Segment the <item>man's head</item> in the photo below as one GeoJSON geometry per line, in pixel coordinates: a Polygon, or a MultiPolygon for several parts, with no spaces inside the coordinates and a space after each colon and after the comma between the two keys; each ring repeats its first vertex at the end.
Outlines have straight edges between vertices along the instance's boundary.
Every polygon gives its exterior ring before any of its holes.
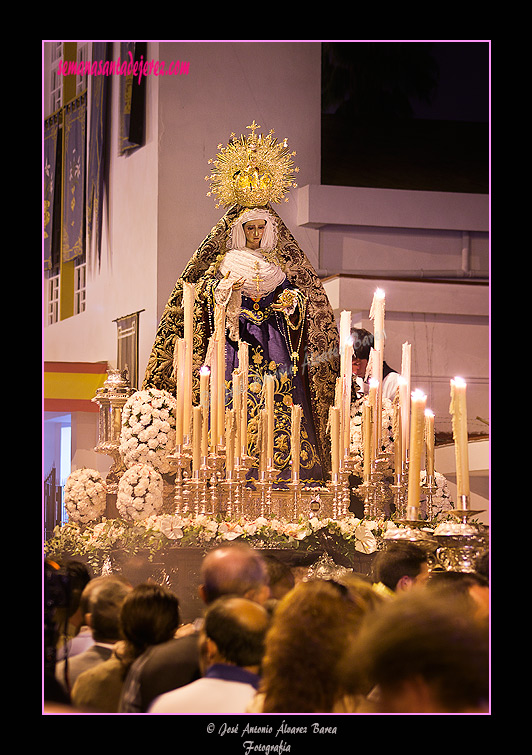
{"type": "Polygon", "coordinates": [[[486,711],[489,697],[489,634],[486,626],[475,619],[460,596],[438,593],[423,589],[404,593],[393,600],[384,602],[378,609],[368,614],[361,632],[349,650],[342,664],[348,693],[379,686],[379,712],[407,714],[438,713],[474,713],[486,711]]]}
{"type": "Polygon", "coordinates": [[[375,558],[373,565],[373,576],[374,582],[383,584],[394,592],[401,592],[426,583],[429,577],[429,572],[426,551],[412,543],[392,543],[384,550],[379,552],[375,558]]]}
{"type": "Polygon", "coordinates": [[[116,642],[121,639],[120,624],[120,614],[123,602],[132,589],[131,585],[121,577],[108,576],[96,578],[87,585],[82,596],[81,603],[86,609],[86,623],[90,626],[94,641],[99,642],[116,642]]]}
{"type": "Polygon", "coordinates": [[[374,344],[373,334],[366,330],[361,328],[352,328],[350,332],[350,339],[353,346],[352,366],[353,370],[353,376],[363,378],[365,377],[370,354],[374,344]]]}
{"type": "Polygon", "coordinates": [[[265,608],[254,601],[236,596],[225,595],[215,600],[206,611],[204,624],[200,633],[200,655],[204,671],[215,663],[229,664],[257,671],[262,661],[265,635],[269,625],[269,615],[265,608]]]}
{"type": "Polygon", "coordinates": [[[266,565],[259,552],[242,543],[218,547],[209,552],[203,560],[201,571],[201,584],[199,589],[200,595],[204,603],[209,604],[222,595],[238,595],[263,604],[270,596],[268,572],[266,565]]]}

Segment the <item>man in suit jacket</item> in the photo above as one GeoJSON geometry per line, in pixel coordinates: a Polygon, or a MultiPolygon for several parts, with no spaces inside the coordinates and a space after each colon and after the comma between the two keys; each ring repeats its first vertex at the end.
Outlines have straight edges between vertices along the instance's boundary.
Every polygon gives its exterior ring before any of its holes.
{"type": "Polygon", "coordinates": [[[93,644],[83,652],[77,654],[71,658],[67,657],[56,664],[55,674],[57,679],[69,694],[77,677],[87,669],[106,660],[111,656],[114,645],[121,639],[119,624],[120,610],[125,597],[133,587],[120,576],[112,575],[92,579],[85,588],[82,600],[86,602],[87,611],[84,622],[91,628],[93,644]]]}
{"type": "MultiPolygon", "coordinates": [[[[134,662],[125,680],[119,711],[123,713],[146,713],[152,701],[159,695],[187,684],[201,677],[199,645],[199,631],[203,623],[201,618],[178,637],[149,649],[134,662]]],[[[205,557],[202,564],[199,594],[206,607],[223,595],[236,595],[264,604],[270,596],[269,579],[266,563],[259,552],[243,544],[233,544],[212,549],[205,557]]]]}

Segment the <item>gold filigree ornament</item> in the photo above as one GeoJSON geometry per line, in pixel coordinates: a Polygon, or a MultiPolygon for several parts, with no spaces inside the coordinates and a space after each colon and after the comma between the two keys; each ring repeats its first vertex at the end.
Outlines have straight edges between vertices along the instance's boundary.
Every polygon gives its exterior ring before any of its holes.
{"type": "Polygon", "coordinates": [[[254,133],[260,127],[254,122],[245,128],[251,129],[251,134],[237,138],[233,132],[227,146],[218,145],[219,153],[216,158],[211,158],[208,162],[214,166],[211,174],[204,179],[211,182],[211,189],[206,196],[216,195],[218,199],[217,207],[223,206],[229,207],[235,204],[245,207],[262,207],[271,202],[280,203],[290,189],[297,187],[293,177],[299,170],[293,163],[292,158],[297,153],[289,151],[286,137],[280,143],[273,135],[272,129],[267,136],[254,133]]]}

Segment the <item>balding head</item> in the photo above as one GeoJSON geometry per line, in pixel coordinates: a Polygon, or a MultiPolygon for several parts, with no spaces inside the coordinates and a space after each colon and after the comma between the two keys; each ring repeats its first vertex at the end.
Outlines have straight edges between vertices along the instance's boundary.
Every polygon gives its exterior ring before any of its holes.
{"type": "Polygon", "coordinates": [[[269,580],[266,565],[259,552],[242,543],[220,547],[209,552],[203,561],[201,572],[201,581],[200,594],[203,601],[208,605],[222,595],[234,595],[247,598],[259,603],[263,603],[269,598],[269,580]]]}

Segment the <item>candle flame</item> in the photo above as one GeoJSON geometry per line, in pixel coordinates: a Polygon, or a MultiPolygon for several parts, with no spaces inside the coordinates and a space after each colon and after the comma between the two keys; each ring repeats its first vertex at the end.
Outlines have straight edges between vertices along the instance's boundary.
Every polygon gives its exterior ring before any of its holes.
{"type": "Polygon", "coordinates": [[[200,368],[200,374],[203,375],[210,375],[210,369],[206,366],[205,365],[200,368]]]}
{"type": "Polygon", "coordinates": [[[456,386],[460,387],[464,387],[467,385],[466,384],[463,378],[459,377],[455,377],[453,381],[452,379],[452,383],[456,386]]]}
{"type": "Polygon", "coordinates": [[[425,409],[425,417],[430,418],[434,418],[434,413],[429,409],[425,409]]]}

